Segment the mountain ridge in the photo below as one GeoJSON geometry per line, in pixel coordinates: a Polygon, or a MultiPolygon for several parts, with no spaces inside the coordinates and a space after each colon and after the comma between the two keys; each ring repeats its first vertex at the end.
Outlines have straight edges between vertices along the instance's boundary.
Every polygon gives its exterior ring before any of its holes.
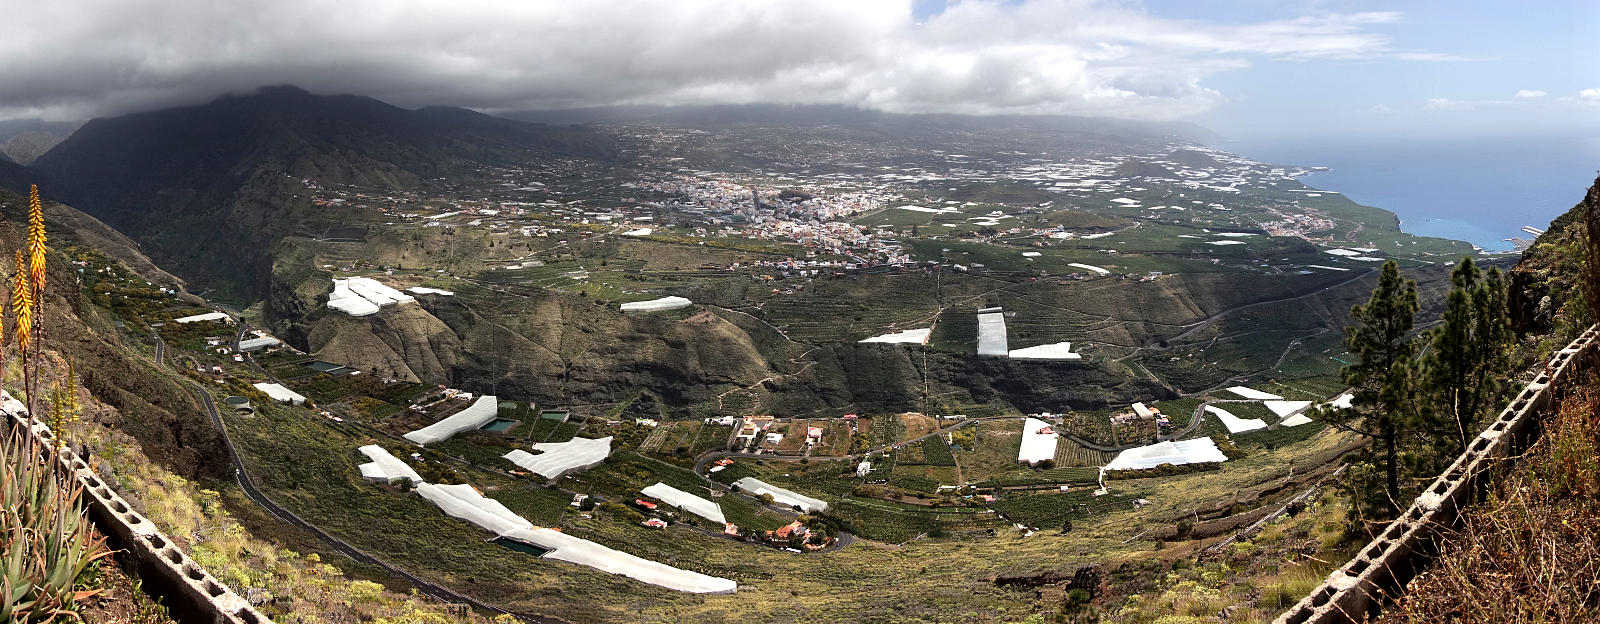
{"type": "Polygon", "coordinates": [[[618,154],[614,140],[581,128],[546,126],[491,117],[462,109],[402,109],[368,97],[315,95],[295,87],[268,87],[252,94],[224,96],[206,104],[92,120],[36,161],[33,168],[47,178],[76,180],[60,197],[142,242],[162,262],[226,299],[245,300],[261,295],[255,283],[265,253],[277,240],[300,229],[308,220],[331,218],[309,202],[302,178],[332,184],[351,183],[399,190],[423,186],[436,177],[470,175],[476,167],[545,158],[616,159],[618,154]]]}

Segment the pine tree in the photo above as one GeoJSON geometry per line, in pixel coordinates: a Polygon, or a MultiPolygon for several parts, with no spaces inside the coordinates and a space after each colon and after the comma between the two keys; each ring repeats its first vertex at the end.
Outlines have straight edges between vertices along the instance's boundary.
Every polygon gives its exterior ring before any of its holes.
{"type": "Polygon", "coordinates": [[[1511,367],[1510,347],[1514,337],[1508,314],[1505,287],[1500,271],[1495,267],[1484,273],[1468,258],[1463,258],[1452,273],[1452,287],[1441,324],[1429,333],[1429,350],[1425,363],[1426,377],[1433,400],[1436,432],[1455,442],[1455,456],[1464,451],[1484,412],[1498,404],[1503,397],[1504,377],[1511,367]]]}
{"type": "Polygon", "coordinates": [[[1377,286],[1367,302],[1353,307],[1351,313],[1354,324],[1346,328],[1345,345],[1357,361],[1341,369],[1342,379],[1353,389],[1352,407],[1345,410],[1321,410],[1320,418],[1335,427],[1372,438],[1381,452],[1386,491],[1391,509],[1397,509],[1399,498],[1400,444],[1424,425],[1414,391],[1418,374],[1415,362],[1416,347],[1412,339],[1415,313],[1420,309],[1415,281],[1402,279],[1395,261],[1383,264],[1377,286]]]}

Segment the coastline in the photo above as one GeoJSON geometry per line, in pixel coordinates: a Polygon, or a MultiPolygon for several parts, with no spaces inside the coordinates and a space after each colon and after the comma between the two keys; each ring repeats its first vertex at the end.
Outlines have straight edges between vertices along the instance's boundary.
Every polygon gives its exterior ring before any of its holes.
{"type": "Polygon", "coordinates": [[[1493,254],[1515,252],[1509,238],[1532,239],[1521,226],[1543,227],[1552,219],[1570,209],[1581,197],[1572,195],[1569,189],[1586,187],[1594,179],[1596,163],[1600,163],[1600,144],[1573,137],[1533,137],[1460,139],[1408,139],[1387,137],[1363,139],[1331,138],[1261,141],[1229,141],[1217,147],[1262,162],[1303,167],[1326,167],[1296,178],[1305,187],[1341,193],[1353,202],[1395,213],[1403,233],[1462,241],[1493,254]]]}

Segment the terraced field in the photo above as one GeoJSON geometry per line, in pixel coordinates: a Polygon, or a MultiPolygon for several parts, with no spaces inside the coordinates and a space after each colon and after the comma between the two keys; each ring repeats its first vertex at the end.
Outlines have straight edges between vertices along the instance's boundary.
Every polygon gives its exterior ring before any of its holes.
{"type": "Polygon", "coordinates": [[[1116,453],[1095,450],[1084,447],[1066,438],[1061,438],[1058,442],[1057,451],[1054,462],[1057,467],[1098,467],[1110,462],[1115,457],[1116,453]]]}
{"type": "Polygon", "coordinates": [[[1071,492],[1035,494],[1027,493],[1005,495],[990,506],[1007,518],[1026,525],[1046,529],[1058,529],[1070,522],[1075,525],[1086,522],[1113,511],[1132,508],[1132,501],[1140,496],[1133,493],[1116,492],[1098,497],[1093,496],[1091,488],[1082,488],[1071,492]]]}
{"type": "Polygon", "coordinates": [[[1268,449],[1276,449],[1297,443],[1315,437],[1329,427],[1323,423],[1314,422],[1293,427],[1277,427],[1269,429],[1236,434],[1232,436],[1233,442],[1240,447],[1256,446],[1268,449]]]}

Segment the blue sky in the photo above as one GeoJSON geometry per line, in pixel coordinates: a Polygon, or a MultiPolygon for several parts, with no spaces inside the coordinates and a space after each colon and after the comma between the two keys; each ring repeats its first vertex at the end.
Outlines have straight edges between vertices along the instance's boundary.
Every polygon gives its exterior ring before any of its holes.
{"type": "MultiPolygon", "coordinates": [[[[1152,0],[1126,4],[1156,17],[1203,25],[1242,25],[1328,14],[1397,13],[1392,21],[1367,25],[1362,30],[1383,37],[1393,50],[1414,53],[1410,58],[1385,55],[1355,59],[1248,57],[1246,67],[1210,73],[1199,84],[1220,93],[1221,99],[1207,110],[1184,117],[1236,139],[1302,135],[1415,135],[1435,137],[1540,133],[1553,134],[1600,131],[1600,92],[1582,93],[1600,86],[1600,2],[1555,1],[1521,2],[1398,2],[1237,0],[1221,1],[1152,0]]],[[[913,10],[919,20],[937,16],[947,8],[945,0],[917,0],[913,10]]]]}

